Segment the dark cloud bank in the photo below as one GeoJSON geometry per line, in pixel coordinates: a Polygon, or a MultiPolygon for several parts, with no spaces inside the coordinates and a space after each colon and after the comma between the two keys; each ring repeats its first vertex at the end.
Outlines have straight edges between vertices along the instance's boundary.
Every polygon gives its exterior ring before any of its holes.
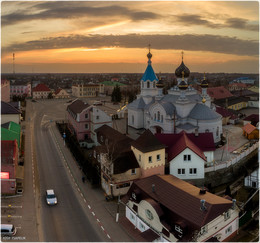
{"type": "Polygon", "coordinates": [[[82,35],[74,35],[58,37],[53,37],[30,41],[23,43],[19,43],[6,47],[2,48],[2,53],[11,52],[51,49],[74,48],[97,48],[110,47],[133,48],[146,48],[150,42],[152,49],[169,50],[174,50],[203,51],[218,53],[232,54],[246,56],[257,56],[259,52],[259,45],[258,41],[250,40],[244,40],[232,37],[213,35],[196,35],[192,34],[178,35],[146,35],[131,34],[127,35],[90,35],[86,36],[82,35]]]}

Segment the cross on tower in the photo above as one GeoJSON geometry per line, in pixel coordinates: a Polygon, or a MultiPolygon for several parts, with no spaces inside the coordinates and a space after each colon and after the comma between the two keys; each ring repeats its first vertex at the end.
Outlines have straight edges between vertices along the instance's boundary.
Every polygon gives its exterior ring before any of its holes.
{"type": "Polygon", "coordinates": [[[183,60],[184,51],[181,52],[182,56],[182,62],[183,60]]]}
{"type": "Polygon", "coordinates": [[[149,49],[149,53],[150,51],[151,44],[148,45],[149,49]]]}

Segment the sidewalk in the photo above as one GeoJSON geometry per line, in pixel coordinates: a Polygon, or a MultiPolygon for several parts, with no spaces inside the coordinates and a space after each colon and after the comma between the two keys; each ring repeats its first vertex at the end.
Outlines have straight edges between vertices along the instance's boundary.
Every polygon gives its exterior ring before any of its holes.
{"type": "Polygon", "coordinates": [[[100,188],[93,188],[88,181],[82,182],[83,173],[80,169],[78,165],[67,146],[64,146],[64,142],[55,124],[51,126],[52,131],[63,154],[66,160],[74,178],[80,190],[86,199],[88,206],[90,206],[93,215],[96,219],[101,228],[107,236],[107,241],[126,242],[131,242],[135,241],[128,233],[121,223],[122,219],[125,218],[125,210],[124,206],[120,203],[119,218],[119,223],[116,222],[117,202],[115,201],[106,202],[103,190],[100,188]]]}

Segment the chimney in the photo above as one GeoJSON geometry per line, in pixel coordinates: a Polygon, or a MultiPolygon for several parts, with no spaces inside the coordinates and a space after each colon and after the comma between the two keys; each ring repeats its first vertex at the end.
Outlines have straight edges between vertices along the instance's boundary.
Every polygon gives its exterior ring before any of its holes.
{"type": "Polygon", "coordinates": [[[205,200],[203,198],[201,201],[200,199],[201,205],[200,209],[203,211],[207,210],[206,209],[205,204],[205,200]]]}
{"type": "Polygon", "coordinates": [[[199,194],[206,194],[206,189],[205,188],[201,188],[199,194]]]}
{"type": "Polygon", "coordinates": [[[152,192],[155,192],[155,186],[156,185],[152,184],[152,192]]]}
{"type": "Polygon", "coordinates": [[[232,209],[235,210],[236,206],[236,199],[232,199],[232,204],[233,202],[232,207],[232,209]]]}

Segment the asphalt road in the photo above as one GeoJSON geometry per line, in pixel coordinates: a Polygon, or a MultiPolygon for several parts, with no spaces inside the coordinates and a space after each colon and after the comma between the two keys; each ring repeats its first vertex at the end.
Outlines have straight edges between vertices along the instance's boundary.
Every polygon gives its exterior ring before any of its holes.
{"type": "Polygon", "coordinates": [[[42,102],[41,101],[33,103],[35,113],[33,114],[34,120],[34,137],[36,152],[36,158],[39,175],[40,195],[40,226],[42,233],[42,241],[54,241],[58,242],[75,241],[86,241],[90,242],[101,241],[106,241],[106,239],[94,221],[91,221],[86,208],[82,205],[81,199],[67,171],[64,163],[59,155],[58,149],[53,139],[51,132],[50,126],[54,125],[54,120],[60,119],[64,119],[64,111],[66,106],[65,102],[56,102],[48,101],[42,102]],[[47,206],[45,199],[45,189],[54,189],[58,199],[58,204],[54,206],[47,206]]]}

